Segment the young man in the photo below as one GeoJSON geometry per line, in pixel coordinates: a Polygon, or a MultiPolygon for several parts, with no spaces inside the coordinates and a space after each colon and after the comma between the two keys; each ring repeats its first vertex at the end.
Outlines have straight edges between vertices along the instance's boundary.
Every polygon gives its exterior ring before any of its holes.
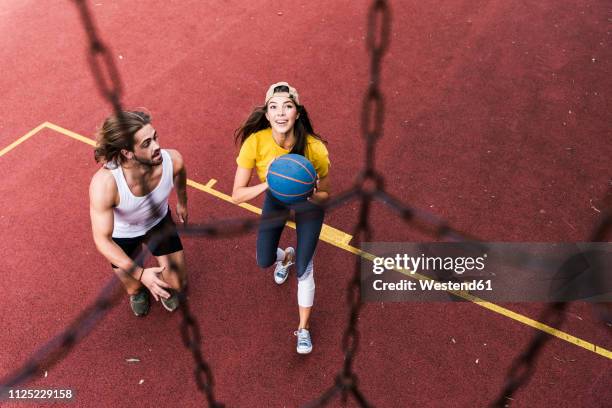
{"type": "Polygon", "coordinates": [[[130,306],[136,316],[145,316],[149,310],[149,292],[169,311],[174,311],[178,306],[177,292],[184,287],[186,276],[183,248],[168,206],[168,198],[174,186],[178,200],[176,211],[179,221],[185,224],[187,219],[186,171],[181,154],[174,150],[161,150],[157,133],[152,125],[150,116],[143,112],[125,111],[121,120],[116,116],[108,117],[97,134],[96,161],[105,164],[93,176],[90,186],[90,212],[94,242],[98,250],[111,264],[115,273],[123,284],[130,298],[130,306]],[[144,268],[135,262],[144,243],[159,262],[159,267],[144,268]]]}

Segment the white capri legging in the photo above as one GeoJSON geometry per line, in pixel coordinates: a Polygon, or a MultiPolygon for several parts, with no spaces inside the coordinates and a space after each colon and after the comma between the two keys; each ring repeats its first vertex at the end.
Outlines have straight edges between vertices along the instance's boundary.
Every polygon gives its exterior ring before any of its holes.
{"type": "Polygon", "coordinates": [[[298,305],[301,307],[312,307],[313,305],[315,290],[315,286],[313,264],[313,260],[311,259],[307,267],[305,272],[301,278],[298,278],[298,291],[297,289],[298,305]]]}

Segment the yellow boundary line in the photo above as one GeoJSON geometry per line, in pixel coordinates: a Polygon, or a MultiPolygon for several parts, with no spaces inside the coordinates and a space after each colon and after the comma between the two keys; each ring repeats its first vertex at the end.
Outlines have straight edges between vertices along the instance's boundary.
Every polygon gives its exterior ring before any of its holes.
{"type": "Polygon", "coordinates": [[[49,122],[45,122],[44,125],[48,128],[57,132],[63,134],[79,141],[90,145],[91,146],[95,146],[96,142],[91,139],[64,128],[49,122]]]}
{"type": "MultiPolygon", "coordinates": [[[[320,239],[338,247],[341,247],[348,244],[352,238],[352,236],[330,226],[326,224],[324,224],[321,232],[320,239]]],[[[187,185],[188,185],[199,190],[210,194],[218,198],[233,204],[233,202],[230,196],[215,189],[213,187],[217,180],[212,179],[205,185],[194,181],[188,178],[187,185]]],[[[237,205],[256,214],[261,214],[261,209],[245,202],[237,205]]],[[[297,228],[294,222],[288,221],[287,225],[292,228],[297,228]]]]}
{"type": "Polygon", "coordinates": [[[1,157],[28,139],[33,136],[41,130],[46,127],[47,122],[46,122],[42,124],[33,129],[9,145],[1,150],[0,151],[0,157],[1,157]]]}
{"type": "MultiPolygon", "coordinates": [[[[535,320],[493,303],[484,300],[463,291],[448,291],[451,293],[484,308],[556,337],[569,343],[612,360],[612,352],[606,349],[535,320]]],[[[376,256],[349,245],[352,236],[325,224],[321,233],[321,240],[368,260],[372,261],[376,256]]],[[[57,125],[48,122],[44,122],[0,151],[0,158],[4,155],[45,128],[50,129],[84,143],[95,147],[95,141],[57,125]]],[[[204,184],[188,179],[187,184],[195,189],[205,192],[225,201],[232,203],[231,197],[213,188],[218,180],[212,179],[204,184]]],[[[433,280],[426,276],[403,270],[398,271],[413,279],[420,280],[433,280]]],[[[261,209],[250,204],[244,203],[238,205],[254,213],[261,214],[261,209]]],[[[295,228],[294,222],[287,222],[290,227],[295,228]]]]}

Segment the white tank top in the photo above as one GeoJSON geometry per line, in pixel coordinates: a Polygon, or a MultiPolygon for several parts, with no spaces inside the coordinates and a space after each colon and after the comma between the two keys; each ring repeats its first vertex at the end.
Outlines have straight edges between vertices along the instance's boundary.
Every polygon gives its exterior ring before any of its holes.
{"type": "Polygon", "coordinates": [[[162,220],[167,215],[168,209],[168,198],[173,187],[173,166],[171,156],[167,151],[162,149],[161,154],[163,158],[162,165],[162,175],[159,184],[148,194],[144,196],[135,196],[130,190],[120,165],[113,168],[109,168],[115,179],[120,198],[119,205],[114,208],[114,226],[112,237],[117,238],[129,238],[141,236],[162,220]]]}

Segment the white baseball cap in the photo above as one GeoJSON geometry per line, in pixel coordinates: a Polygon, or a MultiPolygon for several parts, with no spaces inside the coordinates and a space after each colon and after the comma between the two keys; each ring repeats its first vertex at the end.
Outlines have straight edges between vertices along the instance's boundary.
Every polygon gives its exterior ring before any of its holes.
{"type": "Polygon", "coordinates": [[[299,105],[299,96],[297,90],[289,85],[287,82],[278,82],[271,85],[266,92],[265,102],[266,106],[268,102],[273,96],[285,96],[291,98],[295,103],[299,105]],[[275,91],[276,87],[284,86],[288,88],[288,92],[283,92],[275,91]]]}

